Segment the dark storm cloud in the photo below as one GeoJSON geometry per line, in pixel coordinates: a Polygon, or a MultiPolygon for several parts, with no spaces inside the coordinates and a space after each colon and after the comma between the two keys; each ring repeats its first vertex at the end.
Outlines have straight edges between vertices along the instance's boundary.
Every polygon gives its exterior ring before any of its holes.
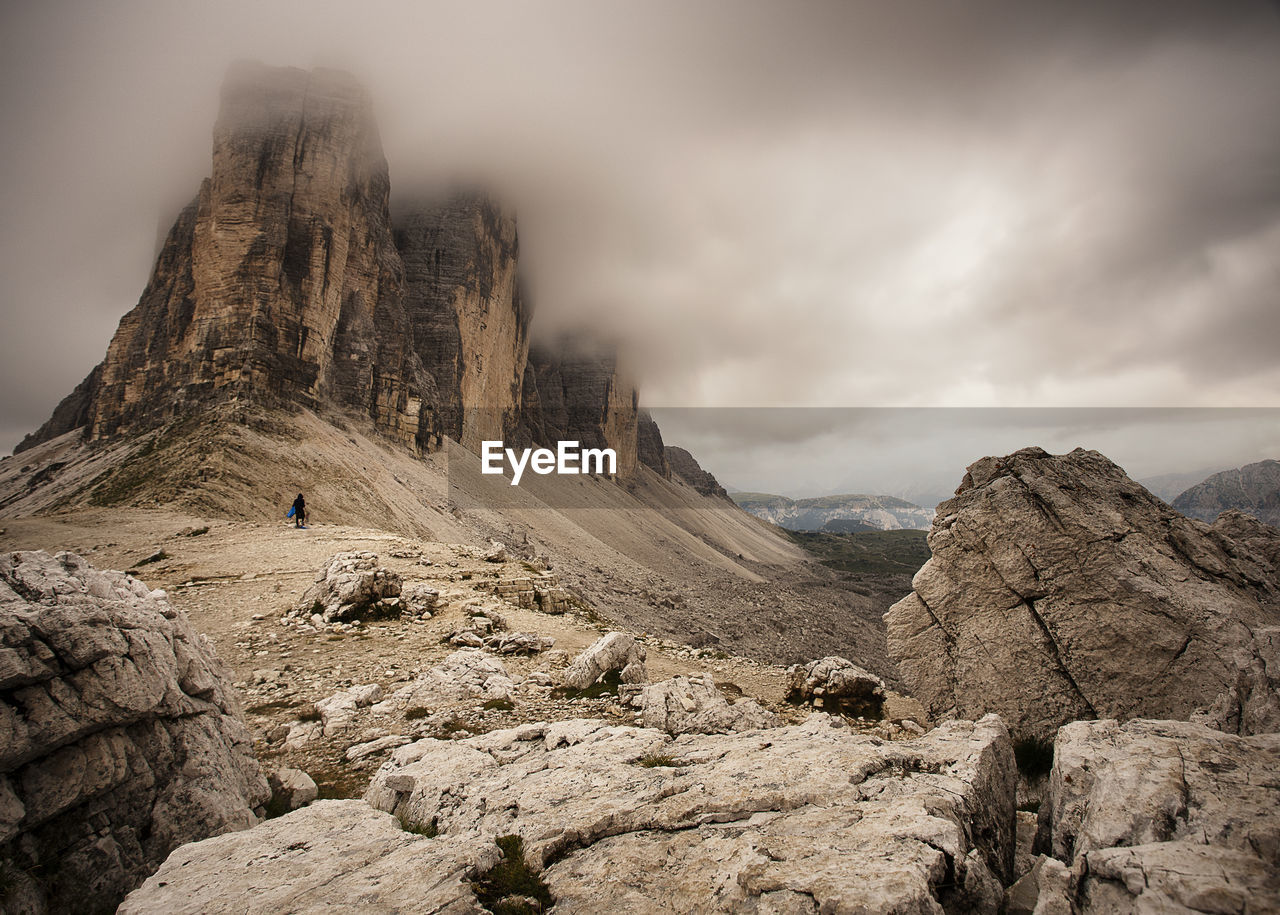
{"type": "MultiPolygon", "coordinates": [[[[619,341],[649,403],[675,405],[1277,405],[1280,393],[1276,352],[1280,251],[1280,15],[1272,2],[1065,2],[1017,0],[727,3],[53,3],[6,6],[2,25],[0,293],[7,317],[0,380],[6,391],[0,448],[39,423],[95,362],[145,283],[158,231],[206,175],[219,79],[231,59],[347,67],[367,83],[375,102],[396,195],[457,179],[488,182],[520,209],[522,252],[541,336],[585,327],[619,341]]],[[[825,434],[818,413],[757,429],[763,439],[825,434]]]]}

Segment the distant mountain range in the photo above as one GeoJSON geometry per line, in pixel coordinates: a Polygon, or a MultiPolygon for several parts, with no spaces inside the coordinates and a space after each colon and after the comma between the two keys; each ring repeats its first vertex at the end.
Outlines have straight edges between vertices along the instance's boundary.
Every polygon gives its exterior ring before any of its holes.
{"type": "Polygon", "coordinates": [[[1239,468],[1216,473],[1178,495],[1172,502],[1173,507],[1187,516],[1208,522],[1213,522],[1222,511],[1237,509],[1273,526],[1280,526],[1280,461],[1265,460],[1239,468]]]}
{"type": "Polygon", "coordinates": [[[932,523],[933,511],[899,498],[884,495],[844,494],[794,500],[781,495],[753,492],[734,492],[729,495],[740,507],[756,516],[790,530],[848,532],[879,530],[928,530],[932,523]]]}

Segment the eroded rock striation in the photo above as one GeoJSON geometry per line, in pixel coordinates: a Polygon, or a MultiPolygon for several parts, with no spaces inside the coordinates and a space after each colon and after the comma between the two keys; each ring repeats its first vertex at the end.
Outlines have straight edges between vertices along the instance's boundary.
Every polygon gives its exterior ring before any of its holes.
{"type": "Polygon", "coordinates": [[[1114,720],[1078,722],[1063,727],[1058,735],[1045,805],[1041,812],[1041,840],[1054,857],[1071,866],[1070,888],[1063,888],[1076,912],[1162,911],[1268,912],[1280,909],[1280,733],[1240,738],[1187,722],[1134,719],[1122,724],[1114,720]]]}
{"type": "Polygon", "coordinates": [[[975,723],[950,722],[914,742],[891,743],[855,734],[820,713],[803,725],[729,735],[686,735],[672,740],[660,731],[582,720],[529,725],[456,741],[422,740],[397,749],[375,776],[365,799],[414,826],[433,826],[447,842],[476,833],[522,835],[526,860],[542,870],[560,912],[599,911],[601,886],[610,887],[610,906],[625,911],[853,911],[991,911],[995,911],[1012,865],[1015,767],[1006,729],[994,716],[975,723]]]}
{"type": "Polygon", "coordinates": [[[181,844],[257,823],[255,812],[271,795],[227,679],[209,643],[157,592],[123,573],[97,570],[72,553],[17,552],[0,555],[0,863],[7,881],[6,910],[70,912],[110,910],[181,844]]]}
{"type": "Polygon", "coordinates": [[[1128,478],[1120,468],[1097,452],[1079,450],[1057,457],[1032,447],[1002,458],[986,458],[971,465],[955,497],[939,506],[929,539],[933,558],[914,576],[913,592],[886,613],[889,649],[912,691],[934,719],[998,712],[1016,734],[1050,737],[1061,724],[1078,719],[1149,717],[1185,719],[1238,684],[1236,651],[1250,651],[1259,631],[1280,624],[1276,569],[1262,548],[1180,515],[1128,478]]]}
{"type": "Polygon", "coordinates": [[[123,318],[102,363],[41,429],[19,447],[28,447],[82,425],[92,439],[141,430],[192,414],[207,402],[248,398],[275,405],[318,407],[328,403],[364,412],[383,431],[404,442],[424,447],[431,430],[435,385],[411,347],[410,322],[404,306],[404,270],[393,242],[388,204],[390,184],[368,96],[350,75],[331,70],[304,71],[243,63],[232,68],[223,87],[220,116],[215,127],[211,175],[170,231],[139,304],[123,318]]]}

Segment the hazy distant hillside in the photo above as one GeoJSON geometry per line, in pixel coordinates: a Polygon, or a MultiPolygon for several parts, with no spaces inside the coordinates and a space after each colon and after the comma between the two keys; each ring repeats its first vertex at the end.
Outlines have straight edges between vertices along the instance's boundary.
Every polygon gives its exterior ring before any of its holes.
{"type": "Polygon", "coordinates": [[[1236,469],[1224,471],[1211,476],[1177,496],[1172,502],[1173,506],[1187,516],[1209,522],[1213,522],[1222,511],[1237,509],[1268,524],[1280,526],[1280,461],[1265,460],[1236,469]]]}
{"type": "Polygon", "coordinates": [[[1180,494],[1202,482],[1217,472],[1217,468],[1206,468],[1194,471],[1162,474],[1140,479],[1139,483],[1150,492],[1171,505],[1180,494]]]}
{"type": "Polygon", "coordinates": [[[751,492],[735,492],[730,496],[740,507],[756,516],[790,530],[803,531],[837,530],[844,531],[857,530],[849,522],[862,522],[864,530],[927,530],[932,524],[933,512],[910,502],[890,496],[858,494],[835,495],[796,500],[775,494],[751,492]]]}

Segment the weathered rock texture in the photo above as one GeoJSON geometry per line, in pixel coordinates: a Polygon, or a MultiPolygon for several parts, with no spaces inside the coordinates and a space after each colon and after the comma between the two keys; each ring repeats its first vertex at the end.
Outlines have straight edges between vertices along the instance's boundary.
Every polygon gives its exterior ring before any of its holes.
{"type": "Polygon", "coordinates": [[[621,911],[845,911],[890,912],[995,911],[1012,864],[1014,764],[1006,729],[994,716],[978,723],[950,722],[919,740],[890,744],[832,726],[827,715],[815,715],[806,725],[728,735],[686,735],[672,741],[660,732],[582,720],[525,726],[458,741],[423,740],[398,749],[375,776],[365,799],[413,824],[434,824],[445,839],[480,832],[523,836],[527,861],[544,870],[558,912],[600,911],[602,887],[609,887],[609,907],[621,911]]]}
{"type": "Polygon", "coordinates": [[[1221,512],[1235,509],[1273,526],[1280,526],[1280,461],[1266,460],[1239,468],[1215,474],[1177,496],[1173,501],[1173,506],[1187,516],[1210,522],[1214,521],[1221,512]]]}
{"type": "Polygon", "coordinates": [[[621,683],[635,684],[647,682],[646,649],[629,634],[615,631],[607,633],[582,652],[565,671],[564,680],[567,685],[578,690],[585,689],[612,672],[616,672],[621,683]]]}
{"type": "Polygon", "coordinates": [[[402,580],[398,574],[379,566],[377,554],[369,551],[353,551],[334,554],[320,571],[315,581],[304,593],[294,613],[305,620],[317,615],[326,623],[378,616],[399,615],[401,603],[398,599],[402,589],[402,580]]]}
{"type": "Polygon", "coordinates": [[[524,418],[528,436],[533,443],[554,448],[556,441],[578,441],[583,449],[613,448],[617,456],[617,477],[633,477],[638,466],[638,395],[633,385],[619,374],[616,354],[613,350],[587,347],[582,341],[564,340],[555,347],[535,346],[529,351],[529,367],[524,380],[524,418]]]}
{"type": "Polygon", "coordinates": [[[1122,725],[1114,720],[1072,723],[1059,731],[1046,803],[1041,812],[1041,839],[1055,857],[1072,865],[1071,901],[1080,913],[1145,911],[1280,912],[1280,733],[1238,738],[1191,723],[1136,719],[1122,725]]]}
{"type": "Polygon", "coordinates": [[[1236,650],[1250,650],[1257,631],[1280,623],[1275,566],[1255,547],[1172,511],[1099,453],[1080,450],[1059,457],[1027,448],[1005,458],[986,458],[971,465],[955,497],[939,506],[929,542],[933,558],[914,576],[913,592],[886,613],[889,648],[912,691],[935,719],[997,711],[1017,734],[1050,737],[1063,722],[1102,717],[1186,718],[1237,684],[1236,650]]]}
{"type": "Polygon", "coordinates": [[[640,723],[643,727],[657,729],[673,735],[688,733],[712,734],[775,727],[782,723],[777,716],[763,708],[753,699],[741,698],[730,705],[709,675],[688,677],[679,676],[640,688],[626,703],[640,711],[640,723]]]}
{"type": "Polygon", "coordinates": [[[313,408],[329,402],[370,415],[380,429],[406,443],[426,445],[436,387],[414,352],[404,297],[404,268],[393,244],[388,205],[389,180],[367,94],[350,76],[336,71],[277,69],[248,63],[234,66],[225,82],[214,138],[212,173],[170,232],[139,304],[123,318],[102,364],[39,431],[22,443],[24,448],[83,425],[92,439],[150,427],[190,414],[209,401],[242,398],[313,408]]]}
{"type": "Polygon", "coordinates": [[[440,430],[470,450],[478,453],[481,441],[508,439],[520,418],[521,388],[527,363],[529,311],[523,303],[517,277],[518,243],[515,218],[482,193],[463,193],[437,204],[416,207],[396,223],[395,242],[403,260],[407,287],[405,301],[413,331],[413,345],[440,392],[440,430]]]}
{"type": "Polygon", "coordinates": [[[793,665],[787,670],[788,683],[787,700],[797,704],[810,704],[834,714],[843,713],[880,719],[886,696],[884,683],[881,679],[857,666],[845,658],[830,656],[801,665],[793,665]]]}
{"type": "Polygon", "coordinates": [[[270,792],[256,762],[237,702],[210,644],[157,592],[121,572],[98,571],[72,553],[19,552],[0,555],[0,866],[9,885],[5,911],[108,912],[180,844],[251,825],[270,792]]]}
{"type": "Polygon", "coordinates": [[[666,479],[671,479],[671,470],[666,458],[665,447],[659,427],[648,412],[642,409],[637,412],[637,457],[640,463],[647,466],[666,479]]]}
{"type": "Polygon", "coordinates": [[[682,481],[704,495],[719,497],[731,501],[726,491],[712,474],[701,467],[691,453],[684,449],[676,446],[666,446],[664,452],[672,477],[682,481]]]}
{"type": "Polygon", "coordinates": [[[272,915],[276,913],[413,912],[483,913],[468,883],[477,870],[492,867],[501,854],[493,843],[474,836],[437,842],[403,830],[395,818],[354,800],[324,800],[250,830],[185,845],[173,853],[157,873],[126,899],[118,911],[123,915],[209,915],[216,913],[272,915]]]}

